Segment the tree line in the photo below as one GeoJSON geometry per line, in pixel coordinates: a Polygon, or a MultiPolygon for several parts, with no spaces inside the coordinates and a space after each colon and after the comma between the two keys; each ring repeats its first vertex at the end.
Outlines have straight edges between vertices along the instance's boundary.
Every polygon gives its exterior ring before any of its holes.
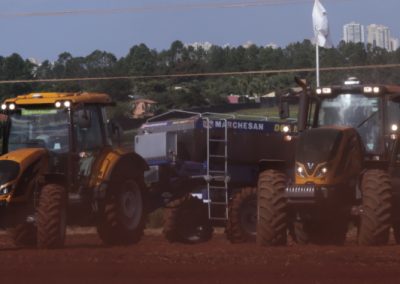
{"type": "MultiPolygon", "coordinates": [[[[229,47],[213,46],[207,50],[184,45],[181,41],[174,41],[167,50],[158,51],[141,44],[133,46],[125,57],[117,58],[113,53],[97,50],[84,57],[75,57],[67,52],[60,54],[55,62],[45,61],[38,66],[17,54],[13,54],[7,57],[0,57],[0,80],[35,79],[48,79],[94,77],[158,75],[214,72],[230,72],[271,70],[301,68],[313,68],[315,64],[315,46],[308,40],[291,44],[283,48],[275,48],[252,45],[248,47],[229,47]]],[[[165,108],[185,108],[196,106],[216,105],[224,102],[228,94],[244,95],[261,95],[273,91],[283,92],[289,88],[295,86],[293,79],[294,75],[300,76],[314,82],[315,72],[304,72],[300,74],[257,75],[250,75],[211,77],[186,77],[159,79],[83,81],[48,83],[0,84],[0,98],[5,98],[28,92],[53,91],[82,91],[105,92],[109,94],[117,101],[125,101],[132,97],[143,97],[156,100],[165,108]]],[[[336,48],[320,49],[321,67],[354,66],[376,64],[393,64],[400,63],[400,49],[391,52],[368,45],[341,42],[336,48]]],[[[365,82],[400,83],[399,69],[378,69],[376,70],[360,70],[333,72],[323,72],[320,77],[323,84],[341,83],[347,76],[355,76],[365,82]]]]}

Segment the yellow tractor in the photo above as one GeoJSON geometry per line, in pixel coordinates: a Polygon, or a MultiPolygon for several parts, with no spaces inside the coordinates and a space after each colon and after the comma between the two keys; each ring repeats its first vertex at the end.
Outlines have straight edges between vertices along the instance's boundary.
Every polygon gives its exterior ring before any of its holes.
{"type": "Polygon", "coordinates": [[[132,150],[113,145],[112,140],[118,132],[116,126],[108,121],[106,115],[106,107],[114,105],[108,95],[95,93],[33,93],[6,100],[1,106],[1,126],[2,150],[0,158],[0,225],[11,232],[16,245],[21,246],[36,246],[40,248],[56,248],[64,245],[67,224],[96,226],[99,236],[106,245],[137,243],[142,235],[146,215],[145,204],[146,193],[144,181],[144,171],[148,168],[146,162],[132,150]]]}

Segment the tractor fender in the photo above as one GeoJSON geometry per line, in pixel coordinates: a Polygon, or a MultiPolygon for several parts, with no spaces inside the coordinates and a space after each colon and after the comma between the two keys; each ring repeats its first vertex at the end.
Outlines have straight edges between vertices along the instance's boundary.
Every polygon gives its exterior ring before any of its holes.
{"type": "MultiPolygon", "coordinates": [[[[100,164],[95,175],[95,182],[94,187],[100,191],[104,191],[105,187],[110,183],[115,180],[131,177],[137,179],[139,183],[144,184],[144,172],[148,170],[149,168],[145,160],[141,156],[134,152],[128,152],[117,150],[113,150],[108,152],[100,163],[100,164]]],[[[101,193],[100,195],[102,196],[105,194],[101,193]]]]}
{"type": "Polygon", "coordinates": [[[10,193],[2,196],[1,199],[5,199],[9,202],[23,202],[29,199],[34,189],[36,182],[38,182],[40,177],[44,174],[48,167],[48,150],[41,148],[27,148],[10,152],[4,155],[0,156],[0,188],[3,189],[7,187],[11,189],[10,193]]]}
{"type": "Polygon", "coordinates": [[[261,159],[258,164],[259,168],[259,172],[262,172],[266,170],[275,170],[284,171],[288,168],[288,164],[287,161],[281,160],[265,159],[261,159]]]}

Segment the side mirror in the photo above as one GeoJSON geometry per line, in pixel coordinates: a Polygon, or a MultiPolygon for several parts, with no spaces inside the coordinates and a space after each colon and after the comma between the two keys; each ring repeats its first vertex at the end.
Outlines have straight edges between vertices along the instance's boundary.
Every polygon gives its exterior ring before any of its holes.
{"type": "Polygon", "coordinates": [[[290,117],[290,110],[288,101],[283,100],[281,99],[279,106],[279,115],[280,119],[286,119],[290,117]]]}
{"type": "Polygon", "coordinates": [[[305,79],[301,79],[300,77],[296,76],[295,75],[295,80],[296,84],[304,89],[306,89],[308,84],[307,80],[305,79]]]}

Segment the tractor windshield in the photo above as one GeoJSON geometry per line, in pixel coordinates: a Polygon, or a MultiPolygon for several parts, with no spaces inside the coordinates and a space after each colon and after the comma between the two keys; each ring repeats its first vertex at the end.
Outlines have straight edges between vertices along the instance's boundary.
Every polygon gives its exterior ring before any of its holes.
{"type": "Polygon", "coordinates": [[[322,100],[319,114],[318,123],[321,126],[336,125],[353,127],[358,131],[363,141],[365,148],[368,153],[378,153],[382,152],[383,145],[381,137],[383,137],[381,125],[382,117],[380,106],[380,98],[376,97],[367,97],[362,94],[342,94],[332,98],[327,98],[322,100]]]}
{"type": "Polygon", "coordinates": [[[69,142],[68,135],[69,123],[68,114],[65,109],[21,109],[16,112],[10,114],[10,124],[8,144],[8,151],[12,151],[23,148],[27,148],[38,147],[61,153],[69,151],[69,142]]]}

